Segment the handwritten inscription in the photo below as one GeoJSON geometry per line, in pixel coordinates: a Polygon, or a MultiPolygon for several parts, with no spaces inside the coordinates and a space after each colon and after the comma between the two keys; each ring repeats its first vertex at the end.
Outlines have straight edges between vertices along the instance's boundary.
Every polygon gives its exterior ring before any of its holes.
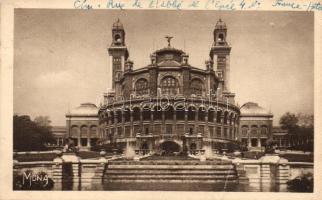
{"type": "Polygon", "coordinates": [[[125,7],[125,3],[117,1],[112,0],[108,0],[106,6],[106,8],[112,8],[112,9],[114,8],[119,9],[123,9],[125,7]]]}
{"type": "Polygon", "coordinates": [[[177,0],[150,0],[149,7],[150,8],[167,8],[169,9],[174,8],[179,10],[183,7],[182,6],[183,1],[177,0]]]}
{"type": "Polygon", "coordinates": [[[300,4],[293,2],[289,2],[282,0],[276,0],[275,4],[271,5],[274,7],[286,7],[294,9],[302,9],[302,6],[300,4]]]}
{"type": "Polygon", "coordinates": [[[296,10],[316,11],[322,11],[322,4],[319,2],[309,2],[297,3],[292,1],[282,0],[275,0],[274,4],[272,4],[273,7],[277,7],[288,8],[296,10]]]}
{"type": "Polygon", "coordinates": [[[213,10],[254,10],[261,9],[262,5],[270,6],[273,8],[278,8],[291,10],[314,11],[322,11],[322,5],[321,0],[308,1],[290,0],[275,0],[270,4],[269,2],[265,2],[265,0],[203,0],[205,1],[197,0],[103,0],[99,1],[93,0],[74,0],[73,2],[74,8],[87,10],[100,8],[117,9],[123,10],[124,9],[129,9],[133,8],[138,9],[144,9],[148,8],[153,9],[171,9],[180,10],[185,8],[189,8],[213,10]]]}

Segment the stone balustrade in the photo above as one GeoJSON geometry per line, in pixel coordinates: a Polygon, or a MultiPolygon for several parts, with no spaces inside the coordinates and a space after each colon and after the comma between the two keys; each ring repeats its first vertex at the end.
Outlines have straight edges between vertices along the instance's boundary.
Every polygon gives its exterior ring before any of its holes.
{"type": "MultiPolygon", "coordinates": [[[[66,182],[72,182],[72,189],[77,190],[78,185],[82,182],[82,187],[87,184],[89,185],[95,182],[100,183],[97,185],[101,185],[103,179],[104,171],[110,160],[114,160],[123,157],[121,156],[114,156],[111,158],[105,158],[105,152],[101,152],[101,157],[97,159],[81,159],[76,155],[72,153],[58,153],[56,158],[52,161],[22,162],[14,160],[13,167],[14,175],[21,174],[25,171],[30,170],[36,173],[45,171],[49,178],[53,178],[55,190],[61,190],[66,182]]],[[[276,155],[267,155],[257,160],[255,160],[236,158],[232,160],[238,173],[239,181],[241,183],[249,182],[249,184],[272,185],[286,185],[287,181],[307,173],[313,173],[313,163],[301,162],[288,162],[287,160],[276,155]]],[[[206,161],[205,156],[205,150],[201,149],[196,149],[189,156],[200,159],[200,161],[206,161]]],[[[138,161],[144,157],[149,156],[153,153],[151,150],[137,149],[135,152],[138,161]]]]}

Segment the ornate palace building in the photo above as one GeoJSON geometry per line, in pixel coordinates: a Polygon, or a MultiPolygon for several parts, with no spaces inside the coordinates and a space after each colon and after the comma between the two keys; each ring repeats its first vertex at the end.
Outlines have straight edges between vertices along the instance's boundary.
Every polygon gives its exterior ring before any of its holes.
{"type": "Polygon", "coordinates": [[[171,41],[172,37],[167,36],[167,46],[150,54],[150,64],[133,70],[133,62],[129,60],[129,52],[125,42],[125,29],[119,20],[112,25],[112,42],[108,50],[111,62],[109,66],[112,68],[112,90],[104,95],[104,105],[100,106],[98,113],[100,126],[104,126],[106,143],[126,143],[126,151],[170,151],[174,152],[187,151],[193,152],[198,151],[207,151],[211,152],[220,145],[229,143],[237,139],[240,111],[234,100],[235,94],[230,92],[229,83],[230,64],[229,64],[231,48],[227,42],[227,26],[220,18],[213,30],[213,44],[209,52],[209,59],[205,62],[205,66],[190,66],[189,61],[189,55],[185,52],[172,46],[171,41]]]}

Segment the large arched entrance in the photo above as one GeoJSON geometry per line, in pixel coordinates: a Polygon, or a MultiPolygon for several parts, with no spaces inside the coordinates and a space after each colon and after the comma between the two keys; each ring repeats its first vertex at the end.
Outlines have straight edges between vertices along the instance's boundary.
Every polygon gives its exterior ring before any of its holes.
{"type": "Polygon", "coordinates": [[[163,142],[160,146],[161,152],[162,150],[162,155],[174,155],[175,152],[180,152],[180,145],[173,141],[167,141],[163,142]]]}

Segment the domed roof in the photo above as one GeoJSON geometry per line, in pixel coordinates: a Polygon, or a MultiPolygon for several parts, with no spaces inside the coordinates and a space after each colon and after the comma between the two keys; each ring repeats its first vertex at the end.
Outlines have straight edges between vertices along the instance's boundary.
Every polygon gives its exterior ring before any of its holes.
{"type": "Polygon", "coordinates": [[[177,67],[181,66],[182,58],[183,55],[186,55],[184,51],[171,47],[165,47],[154,52],[153,55],[155,55],[157,64],[157,66],[164,67],[177,67]]]}
{"type": "Polygon", "coordinates": [[[240,109],[241,115],[257,115],[264,116],[262,115],[272,116],[271,112],[270,112],[257,104],[258,103],[251,102],[247,102],[249,103],[245,103],[243,106],[242,105],[240,109]]]}
{"type": "Polygon", "coordinates": [[[82,103],[81,105],[73,109],[65,115],[68,116],[95,116],[93,117],[98,116],[98,109],[96,105],[92,103],[82,103]]]}
{"type": "Polygon", "coordinates": [[[225,22],[222,21],[221,18],[217,21],[215,28],[216,29],[227,29],[225,22]]]}
{"type": "Polygon", "coordinates": [[[118,18],[117,21],[113,23],[113,29],[123,29],[123,25],[118,18]]]}

